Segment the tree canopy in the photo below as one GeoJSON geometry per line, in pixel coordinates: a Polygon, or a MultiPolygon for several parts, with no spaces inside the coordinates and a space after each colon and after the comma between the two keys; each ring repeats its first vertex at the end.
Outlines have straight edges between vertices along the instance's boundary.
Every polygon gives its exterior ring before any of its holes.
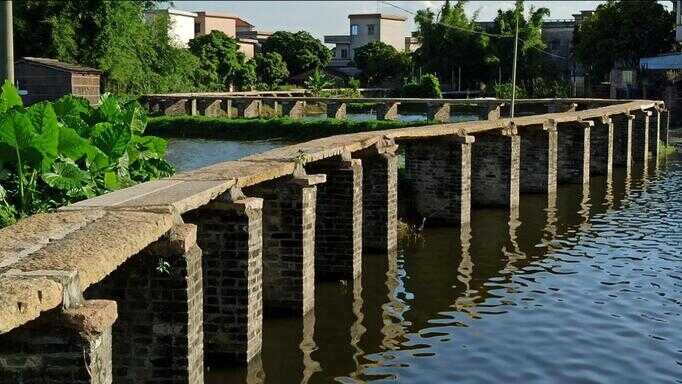
{"type": "Polygon", "coordinates": [[[270,88],[274,87],[286,80],[289,76],[289,72],[286,64],[280,54],[275,52],[270,52],[263,54],[255,56],[256,71],[259,83],[263,84],[270,88]]]}
{"type": "Polygon", "coordinates": [[[232,84],[239,88],[246,88],[256,84],[255,63],[246,61],[245,55],[239,51],[238,41],[228,36],[224,32],[214,30],[207,34],[196,37],[189,41],[189,50],[199,59],[200,67],[198,79],[209,90],[224,90],[232,84]]]}
{"type": "Polygon", "coordinates": [[[380,41],[375,41],[354,50],[354,60],[356,67],[362,71],[361,78],[366,84],[373,85],[379,85],[383,82],[390,79],[399,84],[401,83],[403,77],[409,75],[411,60],[409,54],[398,51],[392,46],[380,41]]]}
{"type": "Polygon", "coordinates": [[[331,60],[331,52],[321,41],[315,38],[307,32],[303,31],[295,32],[277,31],[263,43],[262,49],[263,53],[271,52],[280,54],[285,62],[290,73],[294,75],[324,67],[331,60]]]}
{"type": "Polygon", "coordinates": [[[610,0],[598,6],[595,12],[584,20],[580,26],[575,32],[574,45],[576,59],[583,64],[592,79],[597,80],[605,79],[614,66],[633,69],[638,67],[639,59],[645,57],[671,51],[675,43],[674,37],[675,19],[674,15],[666,10],[661,4],[654,0],[628,1],[618,1],[610,0]]]}

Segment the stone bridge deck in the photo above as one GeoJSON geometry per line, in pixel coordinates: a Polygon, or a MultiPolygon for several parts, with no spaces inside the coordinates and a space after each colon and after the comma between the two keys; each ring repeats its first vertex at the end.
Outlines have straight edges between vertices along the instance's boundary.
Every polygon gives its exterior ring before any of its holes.
{"type": "Polygon", "coordinates": [[[166,305],[177,305],[182,330],[168,331],[156,323],[142,325],[154,328],[154,338],[145,342],[155,345],[164,343],[163,334],[173,333],[188,353],[174,363],[180,367],[172,382],[202,382],[204,348],[244,363],[260,351],[262,311],[291,310],[299,314],[311,310],[315,276],[357,277],[363,248],[385,252],[394,249],[397,208],[396,142],[405,147],[407,174],[419,214],[449,224],[467,223],[471,205],[518,207],[518,192],[538,192],[556,196],[556,183],[587,183],[590,173],[610,175],[612,167],[646,161],[651,152],[656,160],[659,140],[667,141],[667,112],[660,101],[636,100],[584,110],[488,120],[417,127],[334,136],[285,147],[148,182],[71,205],[53,213],[35,215],[0,231],[0,345],[0,375],[31,370],[25,365],[13,367],[2,356],[22,357],[8,346],[21,345],[21,352],[34,357],[47,354],[36,334],[42,319],[64,321],[80,333],[92,362],[106,365],[99,378],[83,378],[82,366],[66,382],[99,382],[133,382],[141,371],[153,373],[154,368],[136,366],[133,359],[120,358],[126,369],[115,375],[111,367],[111,339],[114,353],[125,354],[126,347],[116,345],[117,329],[131,337],[141,313],[149,316],[156,299],[163,295],[166,305]],[[159,278],[159,262],[167,263],[178,271],[159,278]],[[116,318],[116,303],[94,299],[116,300],[119,318],[113,336],[111,328],[116,318]],[[134,300],[137,295],[150,302],[149,308],[134,300]],[[229,288],[216,281],[221,275],[229,288]]]}

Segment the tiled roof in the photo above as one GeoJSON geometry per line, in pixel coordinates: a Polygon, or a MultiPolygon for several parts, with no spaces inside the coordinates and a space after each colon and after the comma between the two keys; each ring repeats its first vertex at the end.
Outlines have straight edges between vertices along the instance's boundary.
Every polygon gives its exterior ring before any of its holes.
{"type": "Polygon", "coordinates": [[[89,73],[95,73],[100,74],[103,72],[101,70],[89,67],[81,66],[80,65],[61,62],[55,59],[46,58],[28,57],[23,57],[15,62],[19,63],[23,61],[48,67],[64,71],[72,72],[89,73]]]}

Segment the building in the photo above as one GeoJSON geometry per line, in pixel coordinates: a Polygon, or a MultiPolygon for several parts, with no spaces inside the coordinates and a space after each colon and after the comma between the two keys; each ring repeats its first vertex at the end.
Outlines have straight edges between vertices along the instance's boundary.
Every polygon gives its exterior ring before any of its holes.
{"type": "Polygon", "coordinates": [[[92,68],[60,62],[55,59],[28,57],[23,57],[15,62],[15,80],[22,97],[24,104],[29,105],[41,101],[55,100],[65,95],[73,95],[83,97],[93,104],[98,104],[100,96],[100,78],[102,71],[92,68]]]}
{"type": "Polygon", "coordinates": [[[160,15],[167,15],[169,19],[169,29],[168,33],[170,38],[180,47],[187,47],[189,41],[195,37],[195,20],[197,16],[197,13],[170,8],[166,9],[154,10],[148,17],[157,17],[160,15]]]}
{"type": "Polygon", "coordinates": [[[228,36],[239,40],[239,51],[243,52],[247,58],[254,58],[259,41],[255,38],[245,36],[240,38],[239,33],[254,31],[255,27],[251,24],[237,16],[226,12],[206,11],[199,11],[196,16],[194,27],[194,34],[197,36],[208,34],[212,31],[216,30],[224,33],[228,36]]]}
{"type": "Polygon", "coordinates": [[[349,35],[332,35],[324,36],[324,42],[328,44],[334,44],[332,59],[328,66],[333,67],[352,67],[352,62],[354,54],[354,50],[367,44],[376,41],[380,41],[385,43],[394,47],[399,51],[404,51],[406,48],[406,37],[408,35],[405,22],[407,18],[400,16],[378,13],[372,14],[352,14],[348,16],[349,20],[349,35]]]}

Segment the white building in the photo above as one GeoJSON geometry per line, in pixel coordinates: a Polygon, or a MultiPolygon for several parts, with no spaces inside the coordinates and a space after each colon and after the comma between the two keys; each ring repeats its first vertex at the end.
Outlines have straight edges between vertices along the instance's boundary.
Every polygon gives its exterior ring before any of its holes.
{"type": "Polygon", "coordinates": [[[195,20],[197,16],[197,13],[170,8],[166,9],[155,10],[151,15],[167,14],[170,22],[168,34],[171,39],[176,42],[179,47],[187,47],[189,41],[195,37],[195,20]]]}

